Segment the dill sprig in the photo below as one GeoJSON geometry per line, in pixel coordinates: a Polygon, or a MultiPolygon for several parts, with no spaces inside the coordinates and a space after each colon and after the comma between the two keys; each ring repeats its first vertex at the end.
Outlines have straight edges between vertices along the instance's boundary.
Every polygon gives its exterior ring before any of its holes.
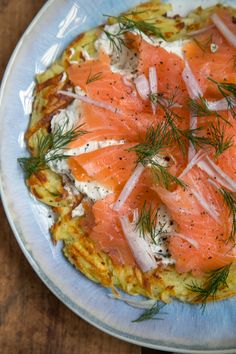
{"type": "Polygon", "coordinates": [[[164,122],[165,123],[159,123],[155,129],[152,125],[147,129],[145,138],[143,142],[138,144],[128,150],[135,152],[137,156],[137,163],[141,163],[143,166],[147,166],[151,167],[154,176],[158,183],[166,188],[168,188],[171,183],[176,183],[183,187],[184,187],[184,183],[179,179],[168,172],[167,168],[161,164],[159,155],[163,150],[170,145],[172,139],[172,135],[168,124],[164,122]]]}
{"type": "Polygon", "coordinates": [[[226,118],[219,114],[219,112],[210,110],[207,103],[207,100],[203,97],[199,95],[198,99],[191,99],[191,97],[188,101],[188,103],[192,116],[195,117],[199,117],[212,116],[223,120],[225,123],[230,124],[226,118]]]}
{"type": "Polygon", "coordinates": [[[235,107],[236,95],[236,84],[234,83],[229,83],[219,82],[215,80],[210,77],[208,77],[208,81],[209,80],[215,84],[216,84],[217,87],[222,96],[226,99],[228,106],[228,107],[232,114],[235,119],[236,117],[235,107]]]}
{"type": "Polygon", "coordinates": [[[199,95],[198,99],[189,99],[188,103],[192,116],[196,117],[213,116],[218,116],[218,113],[214,111],[212,111],[208,108],[207,101],[204,97],[200,96],[199,95]]]}
{"type": "MultiPolygon", "coordinates": [[[[165,117],[166,121],[170,128],[172,133],[172,138],[179,146],[184,156],[186,155],[186,139],[192,143],[195,148],[201,148],[205,146],[212,146],[215,150],[215,158],[221,154],[230,147],[232,146],[232,137],[225,137],[225,125],[221,126],[218,118],[221,118],[225,121],[217,112],[213,112],[209,110],[206,101],[203,97],[199,96],[199,100],[189,100],[189,104],[191,111],[194,116],[210,116],[214,115],[215,118],[217,118],[217,123],[214,124],[212,123],[209,128],[209,136],[202,136],[197,133],[201,132],[205,128],[199,127],[195,129],[191,129],[183,130],[178,128],[177,124],[182,118],[176,113],[171,109],[175,103],[173,97],[169,100],[165,99],[163,95],[159,94],[150,94],[150,99],[155,105],[159,104],[165,113],[165,117]]],[[[229,125],[228,121],[225,122],[229,125]]]]}
{"type": "Polygon", "coordinates": [[[191,291],[192,292],[197,294],[196,301],[201,302],[204,309],[208,299],[212,297],[214,299],[216,295],[217,291],[228,286],[227,284],[227,280],[229,273],[231,264],[224,266],[211,272],[210,272],[208,277],[203,285],[204,286],[199,286],[196,282],[192,282],[192,284],[187,285],[187,289],[191,291]]]}
{"type": "Polygon", "coordinates": [[[127,41],[123,38],[123,34],[127,31],[123,32],[123,30],[121,29],[116,33],[114,34],[108,31],[104,30],[104,32],[109,40],[111,45],[113,49],[113,50],[117,50],[118,52],[122,52],[122,48],[123,46],[127,46],[127,41]]]}
{"type": "Polygon", "coordinates": [[[165,303],[161,303],[157,301],[151,308],[146,310],[136,319],[131,322],[140,322],[148,320],[162,320],[162,318],[156,317],[154,317],[158,314],[167,314],[165,313],[160,313],[161,308],[162,309],[166,304],[165,303]]]}
{"type": "Polygon", "coordinates": [[[215,151],[214,156],[216,158],[232,146],[233,142],[233,137],[231,136],[226,136],[225,134],[225,130],[226,126],[225,125],[221,126],[219,121],[218,119],[216,123],[212,123],[209,125],[208,132],[207,136],[202,136],[197,134],[200,132],[205,128],[201,126],[195,129],[183,131],[183,135],[190,141],[195,148],[202,148],[206,146],[210,146],[214,148],[215,151]]]}
{"type": "Polygon", "coordinates": [[[225,123],[230,124],[226,118],[225,118],[216,111],[210,110],[208,106],[207,100],[203,97],[199,95],[198,99],[189,99],[188,103],[191,113],[193,117],[199,117],[212,116],[220,119],[224,121],[225,123]]]}
{"type": "Polygon", "coordinates": [[[209,80],[216,84],[219,90],[222,94],[224,96],[226,95],[226,91],[228,93],[232,93],[235,98],[236,96],[236,84],[234,83],[229,83],[219,82],[215,80],[210,77],[208,77],[208,81],[209,80]]]}
{"type": "Polygon", "coordinates": [[[36,156],[18,158],[18,161],[26,176],[28,179],[32,174],[44,169],[49,162],[57,160],[61,160],[66,158],[69,156],[64,155],[61,150],[66,148],[69,143],[76,139],[81,135],[85,134],[86,132],[80,129],[81,126],[65,131],[66,124],[59,127],[53,132],[51,132],[45,136],[38,138],[37,145],[37,152],[36,156]]]}
{"type": "Polygon", "coordinates": [[[158,235],[157,228],[157,211],[152,210],[152,207],[147,208],[146,201],[145,201],[140,213],[139,218],[137,222],[137,228],[139,229],[141,236],[145,238],[146,235],[149,234],[154,244],[155,243],[156,245],[156,236],[158,235]]]}
{"type": "Polygon", "coordinates": [[[204,136],[199,136],[198,133],[202,131],[205,128],[201,127],[198,127],[198,128],[186,130],[181,131],[182,135],[189,140],[194,147],[197,148],[202,148],[202,147],[207,145],[211,145],[211,142],[209,138],[204,136]]]}
{"type": "Polygon", "coordinates": [[[170,144],[171,137],[170,132],[168,128],[168,125],[164,123],[159,123],[155,128],[152,126],[148,127],[144,140],[144,141],[136,145],[130,149],[128,150],[130,151],[134,151],[137,155],[138,159],[136,161],[141,163],[145,166],[149,164],[152,159],[170,144]]]}
{"type": "Polygon", "coordinates": [[[118,51],[121,52],[123,46],[127,46],[127,42],[124,37],[125,33],[134,31],[138,31],[140,35],[144,33],[149,36],[153,36],[158,37],[164,38],[163,37],[160,31],[156,26],[154,22],[150,22],[142,20],[138,20],[136,21],[127,17],[128,16],[122,15],[121,15],[117,17],[114,16],[104,15],[110,17],[116,20],[119,25],[119,29],[117,33],[112,33],[106,30],[104,30],[104,32],[114,48],[118,51]]]}
{"type": "Polygon", "coordinates": [[[233,136],[226,136],[225,133],[226,125],[220,125],[219,119],[215,124],[211,123],[209,127],[209,145],[213,146],[215,150],[215,155],[214,157],[216,158],[228,149],[233,146],[233,136]]]}
{"type": "Polygon", "coordinates": [[[99,72],[92,75],[92,71],[90,69],[90,72],[86,82],[86,84],[89,84],[98,80],[101,79],[101,78],[103,74],[102,72],[99,72]]]}
{"type": "Polygon", "coordinates": [[[152,173],[154,178],[159,185],[163,186],[168,189],[171,184],[176,184],[183,188],[185,188],[187,187],[185,183],[179,178],[173,175],[163,166],[159,164],[154,161],[151,162],[152,169],[152,173]]]}
{"type": "Polygon", "coordinates": [[[123,29],[127,29],[128,31],[137,30],[141,33],[142,32],[149,36],[154,36],[159,38],[159,37],[163,38],[162,33],[161,33],[159,28],[157,28],[155,23],[153,22],[146,21],[142,20],[134,20],[127,17],[128,16],[120,15],[122,16],[114,17],[121,26],[122,24],[123,29]]]}
{"type": "Polygon", "coordinates": [[[236,193],[234,192],[230,192],[223,188],[220,188],[219,190],[223,197],[225,202],[229,209],[230,215],[232,218],[232,226],[230,234],[229,240],[235,241],[236,227],[236,193]]]}
{"type": "Polygon", "coordinates": [[[159,105],[164,109],[170,109],[178,105],[177,100],[176,100],[178,96],[180,93],[180,89],[178,86],[173,92],[171,96],[167,96],[163,93],[159,92],[160,93],[153,93],[149,94],[149,98],[152,103],[156,106],[159,105]]]}
{"type": "Polygon", "coordinates": [[[186,156],[186,142],[184,138],[184,135],[182,131],[177,125],[177,121],[183,120],[182,119],[182,117],[181,117],[175,112],[171,109],[176,104],[175,99],[175,95],[173,95],[169,98],[164,98],[166,97],[162,94],[159,93],[149,94],[149,98],[152,103],[157,106],[158,104],[164,111],[165,115],[164,115],[166,122],[169,127],[171,131],[171,139],[175,141],[178,144],[183,155],[186,156]]]}

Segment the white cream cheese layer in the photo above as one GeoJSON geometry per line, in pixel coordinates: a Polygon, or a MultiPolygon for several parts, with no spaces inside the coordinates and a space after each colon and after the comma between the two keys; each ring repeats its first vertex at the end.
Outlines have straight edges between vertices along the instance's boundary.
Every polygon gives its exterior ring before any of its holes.
{"type": "Polygon", "coordinates": [[[168,251],[168,244],[167,246],[168,238],[169,236],[164,235],[166,234],[170,235],[169,234],[176,231],[176,226],[168,212],[167,208],[163,205],[161,205],[158,210],[157,212],[157,216],[156,221],[157,219],[156,232],[155,243],[151,241],[149,241],[152,250],[158,263],[160,263],[166,266],[170,264],[175,264],[174,260],[170,257],[170,255],[168,251]]]}
{"type": "Polygon", "coordinates": [[[101,184],[97,182],[91,181],[87,182],[83,182],[76,180],[75,181],[75,186],[77,190],[86,195],[94,202],[98,200],[103,199],[107,196],[112,193],[112,191],[101,184]]]}
{"type": "Polygon", "coordinates": [[[64,133],[72,129],[78,124],[82,117],[82,111],[78,100],[74,100],[67,108],[60,110],[58,114],[54,115],[54,116],[51,121],[51,128],[52,132],[55,132],[58,128],[62,129],[64,133]]]}
{"type": "Polygon", "coordinates": [[[121,145],[125,143],[125,142],[126,141],[122,140],[106,139],[108,140],[100,141],[91,141],[77,148],[69,149],[65,151],[65,155],[70,156],[78,156],[82,154],[91,152],[107,147],[117,145],[121,145]]]}
{"type": "MultiPolygon", "coordinates": [[[[65,133],[77,126],[82,118],[82,110],[80,106],[80,104],[78,100],[74,100],[67,108],[61,110],[55,115],[54,116],[51,121],[51,129],[53,133],[54,133],[59,130],[63,133],[65,133]]],[[[48,165],[54,172],[62,174],[68,174],[69,172],[68,163],[67,165],[66,159],[60,159],[62,160],[57,159],[59,160],[52,160],[48,162],[48,165]]],[[[48,152],[48,155],[52,154],[55,152],[53,150],[48,152]]],[[[64,154],[66,150],[60,150],[60,154],[64,154]]]]}
{"type": "MultiPolygon", "coordinates": [[[[113,44],[104,31],[95,43],[96,50],[102,50],[111,57],[111,70],[127,77],[125,78],[131,79],[136,76],[136,71],[138,63],[138,55],[134,51],[130,49],[125,46],[125,38],[120,35],[121,41],[113,37],[115,44],[113,44]]],[[[131,33],[138,35],[141,35],[144,40],[151,45],[157,47],[161,47],[170,53],[174,53],[183,59],[184,57],[182,49],[184,45],[189,41],[187,40],[179,40],[168,42],[163,39],[145,35],[145,34],[136,30],[131,33]]],[[[120,24],[115,24],[113,25],[107,25],[104,30],[111,34],[115,34],[119,33],[120,29],[120,24]]]]}
{"type": "MultiPolygon", "coordinates": [[[[111,57],[111,70],[125,76],[128,79],[135,77],[137,67],[138,63],[138,57],[136,52],[126,47],[123,42],[118,40],[119,39],[114,38],[115,44],[111,42],[105,32],[103,32],[99,38],[95,43],[96,50],[102,50],[111,57]]],[[[117,34],[120,30],[120,24],[115,24],[110,26],[105,26],[104,30],[112,34],[117,34]]]]}
{"type": "Polygon", "coordinates": [[[182,50],[183,46],[190,40],[185,40],[179,39],[181,40],[172,41],[168,42],[161,38],[149,37],[144,34],[142,34],[143,39],[148,43],[153,46],[155,47],[159,47],[164,48],[167,52],[175,54],[181,58],[184,59],[184,55],[182,50]]]}

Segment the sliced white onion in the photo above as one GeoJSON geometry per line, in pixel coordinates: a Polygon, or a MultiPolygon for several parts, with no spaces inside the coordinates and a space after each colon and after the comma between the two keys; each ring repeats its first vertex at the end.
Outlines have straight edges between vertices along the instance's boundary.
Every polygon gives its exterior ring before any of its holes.
{"type": "Polygon", "coordinates": [[[122,114],[122,111],[119,109],[115,108],[112,106],[104,102],[95,100],[86,96],[85,96],[70,92],[71,91],[58,90],[58,93],[63,95],[77,99],[84,102],[98,107],[103,108],[110,111],[114,113],[122,114]]]}
{"type": "Polygon", "coordinates": [[[159,236],[175,237],[178,237],[186,241],[191,244],[194,248],[199,249],[199,245],[197,241],[192,238],[181,233],[173,232],[167,232],[169,233],[164,233],[159,236]]]}
{"type": "Polygon", "coordinates": [[[219,213],[211,206],[208,203],[203,196],[198,190],[193,187],[191,187],[191,191],[195,197],[198,201],[199,203],[209,214],[218,224],[222,224],[221,219],[220,221],[219,213]]]}
{"type": "Polygon", "coordinates": [[[198,167],[208,174],[210,177],[214,179],[220,184],[226,188],[233,192],[236,192],[236,182],[230,177],[218,166],[207,156],[204,160],[202,160],[197,163],[198,167]]]}
{"type": "MultiPolygon", "coordinates": [[[[171,103],[171,108],[181,108],[184,107],[180,104],[176,102],[172,104],[171,103]]],[[[166,103],[167,106],[169,104],[167,100],[166,103]]]]}
{"type": "Polygon", "coordinates": [[[141,236],[136,224],[138,217],[138,213],[137,208],[134,212],[134,217],[133,222],[130,222],[127,216],[120,217],[120,222],[125,236],[127,240],[131,250],[138,265],[143,272],[147,272],[157,267],[157,264],[154,255],[151,248],[149,244],[144,237],[141,236]]]}
{"type": "Polygon", "coordinates": [[[188,164],[179,176],[178,178],[182,178],[201,160],[207,155],[207,152],[203,152],[202,150],[199,150],[198,153],[196,153],[188,164]]]}
{"type": "Polygon", "coordinates": [[[147,100],[148,98],[149,93],[150,95],[150,90],[149,83],[145,75],[143,74],[141,75],[139,75],[134,81],[137,90],[142,99],[147,100]]]}
{"type": "MultiPolygon", "coordinates": [[[[158,90],[158,81],[157,76],[156,67],[149,67],[149,81],[151,94],[157,94],[158,90]]],[[[153,102],[151,103],[152,107],[153,114],[157,113],[156,112],[156,106],[153,102]]]]}
{"type": "Polygon", "coordinates": [[[194,145],[190,142],[189,142],[188,157],[188,161],[190,162],[193,158],[196,153],[196,151],[194,145]]]}
{"type": "Polygon", "coordinates": [[[230,100],[232,106],[235,107],[236,105],[236,98],[234,98],[231,96],[227,97],[229,98],[224,98],[220,100],[216,101],[206,101],[207,108],[212,111],[222,111],[227,110],[229,109],[229,105],[228,101],[230,100]]]}
{"type": "Polygon", "coordinates": [[[196,36],[200,34],[204,33],[211,29],[215,27],[215,25],[213,24],[202,28],[198,30],[192,31],[186,34],[189,36],[196,36]]]}
{"type": "Polygon", "coordinates": [[[127,199],[133,190],[139,179],[145,168],[140,162],[136,167],[134,171],[126,183],[117,200],[113,207],[113,210],[118,211],[119,211],[124,204],[127,199]]]}
{"type": "Polygon", "coordinates": [[[149,309],[153,307],[156,302],[156,300],[148,299],[150,300],[138,300],[130,299],[126,297],[122,296],[121,295],[117,296],[113,294],[108,294],[108,295],[110,298],[122,301],[135,308],[145,309],[149,309]]]}
{"type": "Polygon", "coordinates": [[[157,75],[156,71],[156,67],[152,66],[154,67],[149,67],[149,77],[150,89],[151,93],[157,93],[158,87],[157,75]]]}
{"type": "Polygon", "coordinates": [[[163,97],[161,97],[159,98],[161,102],[165,107],[170,108],[181,108],[184,107],[180,104],[176,102],[170,103],[171,102],[167,99],[163,97]]]}
{"type": "Polygon", "coordinates": [[[236,36],[226,25],[217,14],[213,14],[211,17],[211,19],[215,25],[225,38],[232,46],[236,48],[236,36]]]}
{"type": "Polygon", "coordinates": [[[219,189],[219,186],[216,182],[209,178],[208,181],[211,185],[217,189],[219,189]]]}
{"type": "Polygon", "coordinates": [[[200,96],[203,96],[202,90],[201,89],[188,63],[186,59],[185,61],[185,67],[182,74],[182,77],[186,85],[189,95],[192,99],[195,99],[200,96]]]}
{"type": "MultiPolygon", "coordinates": [[[[193,146],[192,142],[189,142],[188,159],[189,163],[191,161],[196,153],[196,151],[194,145],[193,146]]],[[[192,114],[190,114],[190,130],[197,129],[198,121],[197,117],[192,114]]]]}

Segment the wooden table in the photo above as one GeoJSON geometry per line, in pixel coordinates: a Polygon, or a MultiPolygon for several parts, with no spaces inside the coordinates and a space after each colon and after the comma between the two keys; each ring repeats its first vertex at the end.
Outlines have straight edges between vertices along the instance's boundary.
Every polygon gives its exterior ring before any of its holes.
{"type": "MultiPolygon", "coordinates": [[[[5,354],[25,353],[42,354],[121,354],[161,353],[161,352],[143,348],[118,340],[98,330],[81,319],[64,306],[45,286],[33,271],[20,250],[14,238],[1,205],[0,206],[1,244],[0,253],[0,353],[5,354]]],[[[0,42],[1,46],[0,55],[0,81],[10,56],[21,35],[34,16],[46,1],[42,0],[0,0],[0,42]]]]}

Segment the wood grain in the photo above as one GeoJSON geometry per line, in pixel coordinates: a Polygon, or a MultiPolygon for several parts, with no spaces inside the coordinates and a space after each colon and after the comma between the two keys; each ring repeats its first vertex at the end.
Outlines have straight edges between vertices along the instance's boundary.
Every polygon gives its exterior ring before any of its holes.
{"type": "MultiPolygon", "coordinates": [[[[0,252],[0,352],[4,354],[42,354],[112,354],[129,354],[154,353],[154,351],[123,342],[103,333],[82,320],[68,309],[53,295],[48,290],[33,271],[24,257],[15,240],[6,218],[1,203],[0,206],[1,243],[0,252]]],[[[1,47],[0,56],[0,79],[13,50],[23,32],[34,16],[46,0],[0,0],[0,21],[1,25],[0,38],[1,47]]]]}

